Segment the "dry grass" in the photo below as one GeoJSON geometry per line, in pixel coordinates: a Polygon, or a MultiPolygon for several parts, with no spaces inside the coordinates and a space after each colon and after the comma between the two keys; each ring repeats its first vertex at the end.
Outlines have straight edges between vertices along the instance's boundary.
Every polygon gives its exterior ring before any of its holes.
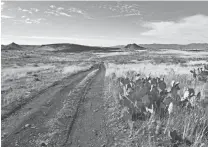
{"type": "MultiPolygon", "coordinates": [[[[54,64],[52,65],[48,64],[44,65],[43,64],[37,65],[38,64],[34,64],[32,65],[20,66],[16,67],[4,68],[2,70],[2,88],[2,96],[1,100],[2,104],[2,108],[3,108],[11,103],[16,101],[20,101],[25,99],[29,97],[31,94],[39,91],[46,88],[52,84],[56,81],[58,81],[65,77],[75,73],[89,69],[91,66],[90,64],[86,65],[85,64],[69,65],[54,64]]],[[[4,111],[3,109],[1,110],[4,111]]]]}
{"type": "Polygon", "coordinates": [[[38,66],[37,63],[34,67],[34,65],[27,65],[23,67],[20,66],[16,66],[7,68],[3,68],[1,72],[2,84],[6,83],[4,82],[8,80],[13,80],[21,78],[27,76],[27,73],[38,72],[43,70],[47,70],[50,69],[55,68],[55,66],[49,65],[44,65],[38,66]]]}
{"type": "Polygon", "coordinates": [[[206,137],[204,137],[202,131],[206,126],[201,124],[207,124],[208,120],[206,109],[196,107],[195,109],[189,111],[185,109],[180,109],[172,114],[168,121],[168,117],[161,121],[157,121],[153,114],[150,120],[144,121],[136,121],[134,129],[133,137],[129,138],[129,133],[130,131],[127,125],[127,122],[122,122],[124,121],[117,119],[121,116],[120,112],[122,108],[118,102],[118,96],[119,88],[115,80],[119,77],[134,76],[135,73],[139,73],[145,76],[150,76],[165,77],[166,84],[167,83],[169,87],[172,80],[180,82],[180,94],[182,97],[184,87],[191,87],[195,88],[195,91],[200,91],[202,88],[202,83],[197,81],[196,86],[193,79],[189,71],[194,67],[185,67],[178,65],[164,64],[160,64],[156,65],[152,64],[147,61],[142,63],[136,64],[106,64],[106,98],[111,99],[112,103],[111,110],[113,111],[108,113],[111,114],[111,123],[115,125],[111,128],[116,135],[116,140],[114,146],[139,146],[146,147],[167,146],[171,146],[170,137],[166,134],[163,133],[159,134],[155,134],[156,128],[163,132],[169,120],[168,130],[170,131],[175,130],[185,138],[189,139],[193,144],[190,146],[194,147],[203,146],[208,146],[208,141],[206,137]],[[194,132],[194,128],[199,125],[200,124],[202,125],[197,128],[197,132],[194,132]]]}
{"type": "Polygon", "coordinates": [[[107,76],[113,74],[111,73],[115,73],[117,76],[118,77],[125,76],[125,74],[129,71],[134,71],[138,73],[142,74],[146,76],[146,75],[157,76],[155,77],[160,76],[169,75],[171,71],[172,72],[175,72],[173,73],[178,74],[180,75],[185,74],[189,76],[190,76],[190,70],[197,66],[185,67],[179,65],[181,64],[170,64],[164,63],[156,64],[150,63],[150,60],[145,60],[147,61],[140,61],[139,63],[135,64],[119,64],[109,63],[107,66],[106,74],[107,76]]]}
{"type": "Polygon", "coordinates": [[[94,53],[94,55],[97,55],[99,57],[104,57],[115,56],[120,55],[118,56],[125,55],[129,55],[133,53],[131,52],[113,52],[111,53],[94,53]]]}
{"type": "Polygon", "coordinates": [[[156,51],[158,52],[153,51],[153,53],[160,54],[171,54],[177,56],[178,55],[182,57],[193,57],[198,58],[203,56],[207,56],[208,54],[208,52],[204,51],[197,52],[189,51],[175,50],[167,49],[169,50],[164,49],[162,50],[161,51],[161,52],[156,51]]]}
{"type": "Polygon", "coordinates": [[[86,64],[82,65],[84,64],[81,64],[77,65],[73,65],[67,66],[63,68],[63,73],[62,71],[63,74],[72,73],[77,73],[77,72],[86,70],[90,68],[91,68],[92,65],[84,65],[86,64]]]}

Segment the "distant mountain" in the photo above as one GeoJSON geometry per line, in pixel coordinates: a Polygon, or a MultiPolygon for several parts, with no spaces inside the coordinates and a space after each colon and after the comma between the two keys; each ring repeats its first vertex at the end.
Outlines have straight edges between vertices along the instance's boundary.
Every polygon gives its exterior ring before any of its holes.
{"type": "Polygon", "coordinates": [[[1,49],[4,50],[20,50],[23,48],[21,46],[13,42],[11,44],[7,45],[1,45],[1,49]]]}
{"type": "Polygon", "coordinates": [[[208,43],[193,43],[185,45],[173,44],[138,44],[141,46],[146,48],[157,49],[207,49],[208,51],[208,43]]]}
{"type": "Polygon", "coordinates": [[[40,49],[43,48],[50,48],[51,51],[58,52],[75,52],[90,51],[105,52],[111,52],[116,50],[120,50],[120,48],[104,47],[91,46],[81,45],[75,44],[64,43],[60,44],[50,44],[42,45],[41,44],[40,49]]]}
{"type": "Polygon", "coordinates": [[[87,51],[106,52],[110,52],[132,50],[137,50],[156,49],[172,49],[191,50],[208,50],[208,43],[193,43],[185,45],[173,44],[134,44],[136,43],[124,45],[120,45],[109,47],[105,47],[91,46],[75,44],[65,43],[54,44],[36,45],[20,45],[13,42],[14,43],[12,43],[8,45],[1,45],[1,50],[23,50],[38,49],[50,51],[59,52],[78,52],[87,51]]]}
{"type": "Polygon", "coordinates": [[[124,47],[125,49],[136,50],[144,50],[147,49],[134,43],[133,44],[129,44],[124,47]]]}
{"type": "Polygon", "coordinates": [[[1,49],[5,47],[5,45],[1,45],[1,49]]]}

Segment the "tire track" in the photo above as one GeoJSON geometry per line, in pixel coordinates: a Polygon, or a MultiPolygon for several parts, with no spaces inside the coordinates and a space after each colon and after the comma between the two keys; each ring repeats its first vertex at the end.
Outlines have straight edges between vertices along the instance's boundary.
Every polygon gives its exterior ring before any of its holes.
{"type": "Polygon", "coordinates": [[[104,65],[101,65],[98,73],[94,79],[82,102],[78,111],[78,114],[75,121],[74,122],[72,130],[71,129],[68,140],[62,145],[66,147],[70,146],[75,147],[80,146],[78,147],[84,146],[82,147],[93,146],[105,146],[106,143],[107,145],[108,138],[108,134],[105,123],[106,121],[105,106],[104,97],[104,87],[105,69],[104,65]]]}
{"type": "MultiPolygon", "coordinates": [[[[63,107],[64,100],[69,99],[68,96],[69,91],[73,91],[73,90],[92,70],[97,68],[97,64],[94,67],[88,71],[83,72],[69,77],[57,85],[45,91],[39,95],[30,103],[25,105],[25,107],[20,110],[16,115],[8,117],[4,122],[6,125],[3,130],[8,132],[9,135],[2,140],[2,146],[22,146],[20,147],[29,146],[41,146],[35,142],[39,137],[40,139],[40,134],[47,134],[50,128],[45,127],[45,123],[56,116],[58,111],[63,107]]],[[[83,95],[83,89],[84,87],[84,94],[85,94],[92,80],[87,85],[82,88],[76,91],[83,95]]],[[[73,119],[72,120],[76,121],[76,116],[78,113],[79,108],[75,108],[77,109],[73,119]]],[[[69,125],[68,130],[69,133],[71,127],[72,129],[73,123],[69,125]]],[[[84,96],[76,98],[81,100],[78,104],[81,102],[84,96]]],[[[66,122],[70,121],[72,118],[65,118],[66,122]]],[[[63,135],[61,138],[63,144],[63,135]]],[[[63,133],[66,130],[62,129],[63,133]]],[[[67,136],[65,136],[65,137],[67,141],[67,136]]]]}
{"type": "Polygon", "coordinates": [[[79,112],[80,106],[81,106],[86,94],[87,94],[88,91],[95,77],[93,79],[92,78],[90,82],[89,80],[89,82],[86,86],[84,90],[83,94],[78,103],[78,106],[76,107],[76,111],[73,117],[73,119],[71,123],[69,125],[68,129],[66,130],[68,130],[65,141],[64,142],[62,146],[65,146],[68,141],[69,137],[71,133],[75,122],[79,114],[79,112]]]}

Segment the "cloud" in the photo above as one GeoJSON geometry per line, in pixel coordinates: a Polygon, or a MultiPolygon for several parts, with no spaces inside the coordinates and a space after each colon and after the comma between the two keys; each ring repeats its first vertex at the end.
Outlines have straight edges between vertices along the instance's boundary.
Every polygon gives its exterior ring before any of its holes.
{"type": "Polygon", "coordinates": [[[5,15],[1,15],[1,18],[6,19],[10,19],[15,17],[5,15]]]}
{"type": "Polygon", "coordinates": [[[49,7],[53,9],[57,7],[53,5],[51,5],[51,6],[49,7]]]}
{"type": "Polygon", "coordinates": [[[48,14],[49,15],[60,16],[64,16],[71,17],[71,15],[64,12],[56,11],[45,11],[44,13],[48,14]]]}
{"type": "Polygon", "coordinates": [[[39,12],[40,10],[36,8],[24,9],[20,7],[18,7],[18,11],[26,12],[32,14],[34,12],[39,12]]]}
{"type": "Polygon", "coordinates": [[[186,17],[178,21],[170,21],[152,22],[148,22],[143,24],[143,27],[151,29],[140,34],[143,36],[149,37],[153,37],[166,40],[172,41],[174,43],[178,42],[182,43],[199,42],[207,42],[208,38],[208,16],[204,15],[196,15],[192,16],[186,17]]]}
{"type": "Polygon", "coordinates": [[[5,2],[1,2],[1,11],[3,11],[5,4],[5,2]]]}
{"type": "Polygon", "coordinates": [[[82,12],[82,10],[77,8],[72,7],[68,9],[68,11],[74,13],[85,14],[83,10],[82,12]]]}
{"type": "Polygon", "coordinates": [[[38,24],[42,23],[40,22],[46,19],[43,18],[33,19],[28,18],[24,16],[21,17],[23,18],[27,18],[23,20],[12,20],[16,23],[20,23],[31,24],[38,24]]]}
{"type": "Polygon", "coordinates": [[[3,7],[5,3],[3,2],[1,2],[1,9],[3,7]]]}
{"type": "Polygon", "coordinates": [[[62,7],[60,7],[56,9],[60,10],[64,10],[64,8],[62,7]]]}
{"type": "Polygon", "coordinates": [[[88,19],[94,19],[92,17],[87,14],[87,12],[85,12],[85,11],[78,8],[72,7],[68,9],[68,12],[78,14],[83,16],[88,19]]]}
{"type": "Polygon", "coordinates": [[[65,12],[63,7],[59,7],[57,8],[56,6],[52,5],[49,7],[52,9],[49,9],[43,13],[49,14],[47,15],[61,16],[71,17],[70,13],[69,15],[66,11],[65,12]]]}
{"type": "Polygon", "coordinates": [[[23,8],[18,7],[18,11],[27,12],[31,14],[32,14],[32,11],[25,9],[21,9],[23,8]]]}
{"type": "Polygon", "coordinates": [[[46,11],[44,13],[48,14],[49,15],[53,15],[58,16],[60,15],[52,11],[46,11]]]}
{"type": "Polygon", "coordinates": [[[112,15],[108,17],[121,17],[125,16],[123,17],[128,16],[137,16],[141,15],[140,11],[139,10],[139,6],[135,4],[125,4],[122,2],[117,2],[117,3],[113,5],[111,4],[102,5],[98,6],[98,8],[103,9],[107,9],[117,14],[118,15],[112,15]]]}
{"type": "Polygon", "coordinates": [[[76,14],[83,16],[85,16],[83,17],[89,19],[93,19],[93,18],[89,16],[86,12],[78,8],[72,7],[67,8],[59,7],[52,5],[48,7],[50,7],[47,11],[43,12],[49,15],[60,16],[72,17],[76,17],[78,15],[76,14]]]}
{"type": "Polygon", "coordinates": [[[63,16],[71,17],[72,16],[68,14],[63,12],[58,13],[63,16]]]}
{"type": "Polygon", "coordinates": [[[30,24],[35,23],[33,24],[38,24],[42,21],[40,20],[45,20],[41,18],[36,19],[32,19],[28,18],[26,20],[25,18],[25,23],[29,23],[30,24]]]}
{"type": "Polygon", "coordinates": [[[1,16],[2,19],[10,19],[15,18],[13,16],[5,15],[2,14],[4,12],[2,12],[5,6],[5,2],[1,2],[1,16]]]}
{"type": "Polygon", "coordinates": [[[35,12],[39,12],[40,10],[36,8],[31,8],[31,10],[35,12]]]}

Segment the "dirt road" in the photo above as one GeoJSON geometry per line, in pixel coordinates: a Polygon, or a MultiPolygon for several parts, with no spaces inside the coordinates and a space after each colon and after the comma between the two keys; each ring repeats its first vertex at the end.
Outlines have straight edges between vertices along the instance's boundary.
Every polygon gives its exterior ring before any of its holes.
{"type": "Polygon", "coordinates": [[[44,91],[19,110],[2,121],[2,146],[7,147],[18,146],[22,147],[37,146],[98,146],[103,146],[107,145],[109,140],[107,131],[106,130],[103,97],[105,70],[104,65],[98,65],[88,71],[79,73],[65,79],[58,84],[44,91]]]}

